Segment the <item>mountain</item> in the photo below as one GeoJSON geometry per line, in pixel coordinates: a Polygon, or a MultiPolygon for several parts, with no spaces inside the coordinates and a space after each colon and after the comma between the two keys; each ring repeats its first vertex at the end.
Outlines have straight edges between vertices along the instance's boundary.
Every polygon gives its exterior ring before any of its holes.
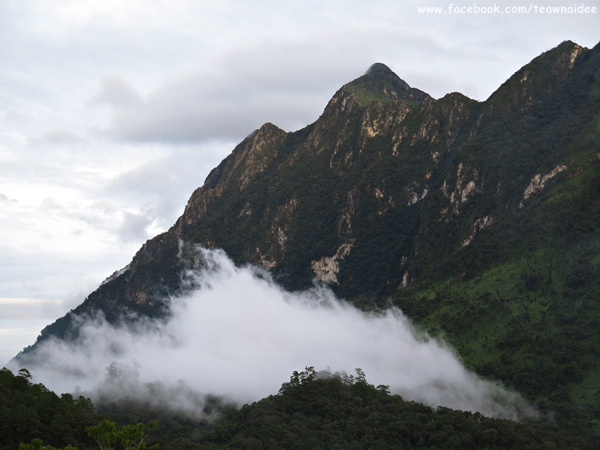
{"type": "Polygon", "coordinates": [[[540,408],[558,408],[565,417],[591,417],[600,411],[600,334],[597,327],[600,317],[600,55],[600,44],[590,50],[567,41],[535,58],[506,81],[485,101],[479,102],[455,92],[437,100],[405,83],[385,65],[377,62],[363,76],[339,88],[315,123],[291,133],[268,123],[244,139],[191,196],[183,214],[169,230],[145,243],[128,266],[112,275],[78,307],[43,330],[37,342],[16,357],[25,365],[38,344],[49,338],[77,339],[76,316],[101,310],[110,322],[128,320],[127,309],[157,319],[169,313],[166,298],[184,292],[180,273],[203,264],[189,244],[221,248],[238,264],[251,263],[265,266],[286,289],[297,290],[311,286],[315,279],[327,284],[340,296],[364,310],[395,304],[424,329],[445,336],[469,366],[482,375],[499,379],[539,402],[540,408]]]}

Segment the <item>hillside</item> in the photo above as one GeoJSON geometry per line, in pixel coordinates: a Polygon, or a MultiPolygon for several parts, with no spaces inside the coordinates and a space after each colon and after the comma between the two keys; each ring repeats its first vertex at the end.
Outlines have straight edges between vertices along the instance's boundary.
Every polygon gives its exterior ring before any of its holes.
{"type": "Polygon", "coordinates": [[[152,409],[145,405],[122,402],[117,406],[95,408],[90,400],[81,396],[76,401],[69,393],[59,397],[41,384],[32,384],[29,380],[31,374],[21,370],[16,376],[4,368],[0,373],[0,403],[9,406],[0,410],[2,437],[0,450],[31,449],[53,450],[58,446],[67,450],[95,449],[111,443],[111,448],[153,448],[157,444],[162,450],[239,448],[248,449],[303,449],[310,448],[359,449],[373,448],[384,449],[412,448],[425,449],[462,449],[467,448],[512,449],[568,448],[593,449],[598,448],[598,441],[584,423],[560,421],[552,423],[524,423],[484,417],[480,414],[442,408],[432,409],[389,393],[387,386],[372,386],[359,370],[356,375],[315,371],[311,366],[303,371],[293,373],[289,381],[283,383],[278,393],[238,409],[219,404],[219,399],[214,399],[212,409],[220,411],[216,420],[195,420],[180,414],[152,409]],[[128,447],[125,442],[135,443],[128,447]]]}
{"type": "Polygon", "coordinates": [[[394,303],[426,330],[445,336],[471,368],[482,375],[501,380],[537,402],[540,408],[587,420],[600,417],[600,334],[598,328],[600,309],[600,45],[590,50],[566,41],[520,69],[483,103],[454,92],[436,100],[407,84],[383,64],[375,64],[363,76],[339,88],[315,123],[295,132],[286,132],[269,122],[242,141],[191,196],[183,214],[170,230],[146,242],[129,264],[90,294],[80,306],[44,330],[37,343],[17,356],[22,365],[35,360],[35,347],[48,338],[77,339],[77,327],[72,317],[100,309],[111,322],[124,320],[126,310],[157,318],[169,313],[169,299],[186,289],[181,282],[181,272],[203,264],[189,248],[190,243],[225,250],[238,264],[253,263],[265,267],[289,290],[305,289],[316,280],[329,285],[337,294],[362,309],[376,309],[394,303]]]}

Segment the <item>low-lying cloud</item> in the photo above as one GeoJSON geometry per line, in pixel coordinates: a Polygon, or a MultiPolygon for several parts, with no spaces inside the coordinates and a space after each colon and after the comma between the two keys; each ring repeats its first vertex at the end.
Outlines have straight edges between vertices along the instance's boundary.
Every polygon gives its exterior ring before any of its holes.
{"type": "MultiPolygon", "coordinates": [[[[533,411],[519,395],[478,377],[466,370],[451,349],[441,342],[418,333],[399,309],[392,309],[376,314],[363,312],[337,299],[330,290],[319,286],[301,293],[289,293],[277,286],[266,272],[254,267],[236,267],[222,251],[200,249],[207,266],[191,276],[197,289],[187,296],[172,299],[172,316],[164,322],[139,321],[134,328],[115,327],[100,318],[84,322],[78,342],[49,341],[42,345],[35,356],[36,365],[28,365],[36,380],[59,392],[73,391],[76,386],[86,392],[107,389],[106,375],[130,372],[142,395],[154,385],[154,392],[171,392],[169,408],[194,409],[187,400],[194,396],[173,393],[197,392],[227,397],[238,403],[254,401],[276,392],[293,371],[312,365],[318,370],[353,372],[361,367],[370,383],[388,385],[392,393],[433,406],[441,405],[456,409],[477,411],[490,416],[513,418],[532,415],[533,411]]],[[[135,395],[131,388],[121,395],[135,395]]]]}

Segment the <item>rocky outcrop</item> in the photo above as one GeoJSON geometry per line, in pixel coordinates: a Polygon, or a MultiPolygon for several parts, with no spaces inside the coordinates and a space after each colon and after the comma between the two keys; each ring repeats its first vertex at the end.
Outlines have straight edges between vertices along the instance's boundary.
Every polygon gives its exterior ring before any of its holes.
{"type": "Polygon", "coordinates": [[[519,208],[523,208],[526,200],[527,200],[533,195],[544,189],[546,183],[560,173],[567,169],[567,166],[564,164],[559,164],[553,169],[549,172],[543,175],[537,172],[531,179],[528,185],[525,189],[523,193],[522,197],[519,203],[519,208]]]}
{"type": "Polygon", "coordinates": [[[327,283],[338,284],[338,276],[340,269],[340,261],[348,256],[354,244],[352,241],[341,245],[333,256],[329,257],[323,256],[317,261],[311,261],[311,267],[315,274],[318,280],[327,283]]]}
{"type": "Polygon", "coordinates": [[[492,216],[486,216],[476,220],[473,225],[472,232],[463,242],[462,247],[465,247],[469,245],[481,230],[487,228],[493,224],[493,220],[492,216]]]}

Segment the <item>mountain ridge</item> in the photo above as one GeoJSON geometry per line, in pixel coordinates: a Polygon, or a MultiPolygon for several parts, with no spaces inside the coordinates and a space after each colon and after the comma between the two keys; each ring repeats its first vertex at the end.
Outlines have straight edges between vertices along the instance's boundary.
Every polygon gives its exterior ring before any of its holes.
{"type": "MultiPolygon", "coordinates": [[[[109,321],[122,322],[124,309],[157,318],[168,314],[168,299],[183,293],[180,274],[203,264],[181,242],[223,248],[237,264],[256,263],[270,270],[277,281],[290,290],[307,288],[317,280],[362,309],[379,308],[391,301],[428,329],[444,333],[478,373],[497,376],[512,386],[528,389],[531,397],[558,395],[560,384],[558,377],[551,386],[526,380],[526,370],[513,361],[514,373],[499,366],[507,348],[512,348],[510,320],[531,323],[536,333],[544,320],[561,321],[560,313],[574,291],[592,297],[598,288],[593,278],[599,273],[600,250],[594,232],[599,229],[594,193],[600,166],[600,45],[589,50],[567,41],[533,59],[505,82],[485,101],[479,102],[454,92],[437,99],[411,87],[380,62],[373,65],[366,74],[338,89],[316,122],[289,134],[269,122],[248,136],[207,176],[205,183],[192,194],[180,219],[167,231],[145,243],[127,267],[90,294],[79,307],[43,330],[38,345],[50,336],[76,340],[77,329],[72,326],[72,316],[101,310],[109,321]],[[503,328],[493,334],[479,326],[494,317],[503,328]],[[510,267],[525,269],[515,281],[507,281],[510,267]],[[480,347],[484,344],[498,349],[482,356],[480,347]],[[511,302],[526,304],[530,318],[511,302]],[[589,243],[588,250],[577,249],[576,240],[589,243]],[[528,257],[540,267],[527,270],[528,257]],[[463,336],[470,336],[473,343],[465,344],[463,336]],[[569,258],[560,263],[561,251],[569,258]],[[570,212],[562,219],[558,211],[570,212]]],[[[594,389],[598,365],[589,362],[596,353],[586,346],[572,362],[584,380],[564,378],[575,386],[586,382],[594,389]]],[[[545,348],[554,364],[547,367],[554,370],[563,356],[545,348]]],[[[596,314],[592,304],[581,306],[581,314],[596,314]]],[[[566,339],[558,327],[549,340],[566,339]]],[[[34,353],[35,345],[19,356],[24,361],[34,353]]]]}
{"type": "MultiPolygon", "coordinates": [[[[252,154],[252,158],[256,159],[261,152],[264,160],[270,137],[275,133],[280,140],[287,135],[299,134],[318,127],[321,118],[314,123],[295,133],[287,133],[272,124],[268,123],[252,134],[236,147],[231,154],[208,175],[203,186],[197,189],[192,195],[182,215],[171,229],[148,241],[135,256],[132,262],[137,260],[141,266],[154,258],[154,252],[148,251],[149,258],[145,258],[145,250],[152,247],[151,242],[156,241],[161,245],[167,242],[172,254],[174,246],[174,240],[164,237],[175,229],[177,235],[181,237],[185,234],[185,222],[192,222],[191,212],[195,211],[199,214],[205,212],[211,200],[220,196],[228,180],[220,180],[224,172],[231,178],[234,174],[232,166],[239,167],[240,159],[252,154]],[[201,201],[197,200],[201,192],[210,192],[204,195],[201,201]],[[261,151],[253,152],[257,147],[261,147],[261,151]],[[248,145],[249,139],[252,143],[248,145]]],[[[451,93],[435,101],[428,96],[423,100],[431,100],[428,106],[430,110],[436,107],[446,111],[450,128],[454,122],[454,111],[458,113],[469,105],[482,105],[493,99],[501,89],[533,63],[551,52],[557,52],[564,47],[582,48],[568,40],[554,49],[541,55],[518,71],[484,102],[478,102],[470,99],[459,93],[451,93]]],[[[327,117],[328,110],[338,103],[343,103],[342,93],[352,84],[361,84],[365,77],[382,74],[385,79],[391,78],[397,81],[408,90],[412,89],[386,66],[380,63],[375,63],[363,76],[343,86],[332,98],[324,110],[323,116],[327,117]]],[[[241,176],[240,187],[245,188],[251,176],[259,174],[264,168],[259,162],[255,164],[249,164],[252,168],[249,172],[235,175],[241,176]]],[[[434,133],[426,122],[419,130],[419,135],[430,136],[434,133]]],[[[362,124],[369,134],[375,134],[374,127],[368,125],[368,115],[362,124]]],[[[401,122],[409,112],[405,110],[404,114],[400,113],[399,118],[401,122]]],[[[346,106],[340,104],[339,110],[344,111],[346,106]]],[[[319,142],[313,138],[313,145],[318,146],[319,142]]],[[[409,203],[414,197],[414,193],[410,193],[409,203]]],[[[451,144],[451,139],[447,139],[447,145],[451,144]]],[[[207,240],[208,246],[212,244],[211,240],[207,240]]],[[[436,152],[431,156],[436,159],[436,152]]],[[[378,104],[383,109],[385,105],[378,104]]],[[[335,153],[332,158],[332,164],[335,153]]]]}

